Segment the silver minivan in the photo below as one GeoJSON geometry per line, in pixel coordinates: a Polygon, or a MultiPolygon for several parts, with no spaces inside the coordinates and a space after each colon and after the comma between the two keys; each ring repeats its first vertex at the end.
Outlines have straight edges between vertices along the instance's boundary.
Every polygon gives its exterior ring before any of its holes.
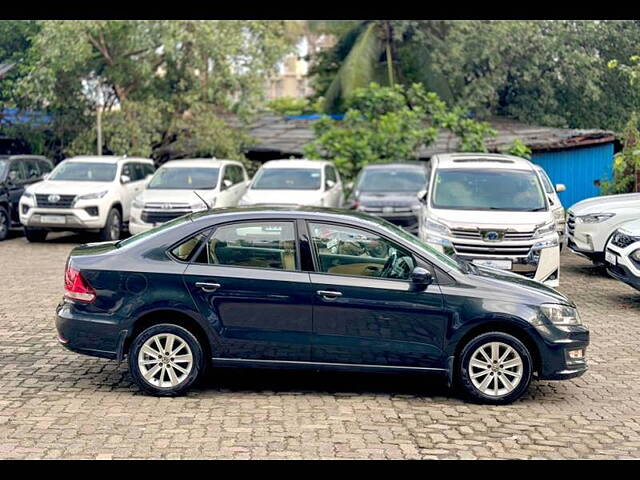
{"type": "Polygon", "coordinates": [[[421,206],[419,237],[445,253],[453,254],[474,264],[510,271],[544,283],[553,287],[559,285],[559,239],[556,229],[556,224],[550,203],[534,165],[527,160],[515,156],[481,153],[452,153],[432,156],[430,174],[426,189],[418,193],[421,206]]]}

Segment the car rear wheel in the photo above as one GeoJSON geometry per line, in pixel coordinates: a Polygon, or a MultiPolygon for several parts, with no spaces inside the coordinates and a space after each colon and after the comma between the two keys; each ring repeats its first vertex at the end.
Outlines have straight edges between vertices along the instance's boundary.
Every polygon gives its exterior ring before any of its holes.
{"type": "Polygon", "coordinates": [[[531,355],[526,346],[515,337],[503,332],[490,332],[479,335],[466,344],[461,353],[457,371],[457,380],[464,393],[472,400],[480,403],[495,404],[508,404],[521,397],[528,387],[531,380],[532,370],[532,362],[531,355]]]}
{"type": "Polygon", "coordinates": [[[25,236],[29,242],[41,242],[45,241],[48,234],[47,230],[27,228],[25,226],[24,233],[25,231],[25,236]]]}
{"type": "Polygon", "coordinates": [[[4,207],[0,207],[0,241],[5,240],[8,235],[10,228],[10,220],[9,215],[7,211],[4,207]]]}
{"type": "Polygon", "coordinates": [[[135,382],[143,391],[156,396],[177,396],[188,390],[198,379],[203,371],[204,363],[203,349],[196,337],[190,332],[184,328],[173,324],[159,324],[146,329],[133,340],[128,357],[130,371],[135,382]]]}
{"type": "Polygon", "coordinates": [[[122,226],[122,222],[120,213],[118,209],[112,208],[108,214],[106,223],[104,227],[100,231],[99,235],[101,241],[106,241],[119,240],[121,235],[122,226]]]}

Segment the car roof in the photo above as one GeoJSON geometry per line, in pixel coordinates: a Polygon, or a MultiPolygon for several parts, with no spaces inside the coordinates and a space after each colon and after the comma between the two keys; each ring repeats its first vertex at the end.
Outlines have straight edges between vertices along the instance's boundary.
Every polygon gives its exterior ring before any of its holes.
{"type": "Polygon", "coordinates": [[[220,159],[210,158],[209,159],[203,158],[199,158],[197,159],[186,159],[172,160],[167,162],[162,165],[163,168],[169,167],[170,168],[178,168],[201,167],[205,167],[218,168],[226,164],[230,164],[241,165],[241,163],[236,161],[220,159]]]}
{"type": "Polygon", "coordinates": [[[13,154],[11,155],[0,155],[0,159],[7,160],[21,159],[22,158],[45,160],[50,161],[47,157],[39,155],[23,154],[13,154]]]}
{"type": "Polygon", "coordinates": [[[520,157],[509,155],[485,153],[452,153],[435,155],[431,159],[436,161],[437,168],[458,169],[510,169],[534,171],[534,166],[530,161],[520,157]]]}
{"type": "Polygon", "coordinates": [[[271,160],[263,164],[261,168],[321,168],[325,165],[332,165],[332,163],[328,161],[319,160],[299,159],[279,159],[277,160],[271,160]]]}
{"type": "Polygon", "coordinates": [[[71,160],[74,161],[93,162],[116,163],[133,160],[138,161],[145,162],[149,162],[153,163],[153,160],[146,158],[139,157],[117,156],[106,155],[102,156],[76,156],[67,158],[63,161],[71,160]]]}
{"type": "Polygon", "coordinates": [[[390,169],[388,170],[397,169],[408,169],[423,170],[428,168],[428,162],[394,162],[392,163],[379,163],[369,164],[364,166],[362,170],[383,169],[390,169]]]}

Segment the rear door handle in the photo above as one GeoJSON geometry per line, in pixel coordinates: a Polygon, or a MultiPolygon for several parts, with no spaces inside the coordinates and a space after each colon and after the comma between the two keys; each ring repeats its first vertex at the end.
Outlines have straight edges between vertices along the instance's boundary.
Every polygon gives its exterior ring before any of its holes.
{"type": "Polygon", "coordinates": [[[342,293],[337,291],[329,290],[318,290],[316,293],[321,296],[325,299],[328,300],[332,300],[338,297],[342,296],[342,293]]]}
{"type": "Polygon", "coordinates": [[[218,283],[197,282],[196,282],[195,286],[206,292],[212,292],[218,289],[221,285],[218,283]]]}

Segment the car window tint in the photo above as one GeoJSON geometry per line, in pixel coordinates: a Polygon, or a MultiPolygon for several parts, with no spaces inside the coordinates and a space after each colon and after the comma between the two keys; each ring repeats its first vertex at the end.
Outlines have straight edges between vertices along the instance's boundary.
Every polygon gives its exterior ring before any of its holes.
{"type": "Polygon", "coordinates": [[[191,256],[197,251],[199,246],[205,241],[209,234],[210,230],[206,230],[208,231],[198,233],[198,234],[187,239],[171,250],[172,255],[180,260],[184,261],[188,261],[191,256]]]}
{"type": "Polygon", "coordinates": [[[15,182],[20,182],[26,180],[26,175],[25,170],[21,162],[17,161],[12,161],[9,168],[8,178],[15,182]]]}
{"type": "Polygon", "coordinates": [[[296,270],[297,260],[293,222],[244,222],[218,227],[204,249],[195,261],[199,263],[206,263],[214,265],[225,265],[243,267],[279,269],[284,270],[296,270]]]}
{"type": "Polygon", "coordinates": [[[407,280],[416,263],[413,255],[404,249],[382,237],[364,230],[349,227],[315,223],[309,223],[319,270],[329,274],[399,279],[407,280]]]}
{"type": "Polygon", "coordinates": [[[41,175],[43,174],[50,173],[52,170],[52,166],[48,161],[44,160],[38,160],[39,167],[41,175]]]}
{"type": "Polygon", "coordinates": [[[337,182],[336,172],[335,171],[333,167],[329,166],[327,166],[325,172],[325,176],[326,180],[331,180],[335,182],[337,182]]]}
{"type": "Polygon", "coordinates": [[[145,174],[143,164],[139,163],[134,163],[133,165],[132,163],[134,176],[134,181],[138,181],[143,179],[145,178],[145,174]]]}
{"type": "Polygon", "coordinates": [[[36,159],[24,159],[24,165],[27,171],[27,179],[31,180],[39,178],[40,173],[36,159]]]}

